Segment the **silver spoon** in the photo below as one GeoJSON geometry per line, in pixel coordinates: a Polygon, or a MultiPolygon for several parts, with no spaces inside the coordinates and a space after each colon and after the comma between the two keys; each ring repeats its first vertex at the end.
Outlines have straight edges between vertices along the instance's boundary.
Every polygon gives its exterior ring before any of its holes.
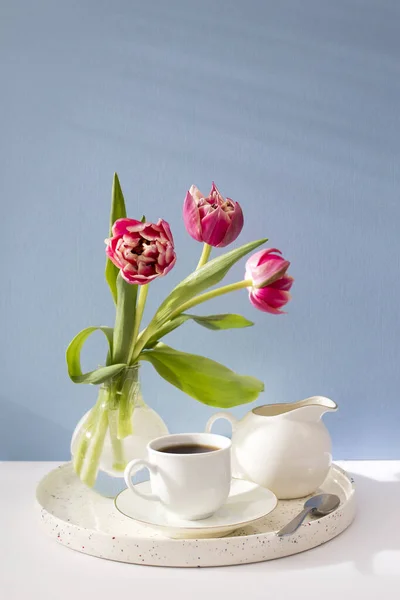
{"type": "Polygon", "coordinates": [[[319,494],[308,499],[304,504],[304,509],[291,521],[277,533],[279,537],[292,534],[300,527],[306,516],[310,513],[317,516],[324,516],[335,510],[340,505],[340,499],[337,495],[331,494],[319,494]]]}

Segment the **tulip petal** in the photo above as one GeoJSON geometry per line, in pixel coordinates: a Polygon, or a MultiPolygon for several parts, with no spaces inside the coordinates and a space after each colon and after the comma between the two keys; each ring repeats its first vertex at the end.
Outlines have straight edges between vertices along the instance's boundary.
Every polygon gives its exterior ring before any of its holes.
{"type": "Polygon", "coordinates": [[[242,210],[238,202],[231,201],[234,205],[234,211],[229,213],[230,218],[231,222],[226,234],[224,238],[217,247],[224,247],[235,241],[241,232],[244,224],[244,218],[242,210]]]}
{"type": "Polygon", "coordinates": [[[199,213],[197,205],[195,199],[188,191],[184,202],[183,213],[183,217],[186,228],[189,234],[196,240],[200,242],[203,241],[201,230],[201,226],[199,213]]]}
{"type": "Polygon", "coordinates": [[[148,241],[154,241],[159,239],[160,237],[160,232],[154,230],[154,228],[150,226],[146,226],[141,233],[142,238],[143,238],[148,241]]]}
{"type": "Polygon", "coordinates": [[[106,253],[114,253],[117,248],[118,243],[120,239],[121,238],[109,238],[105,240],[106,246],[106,253]]]}
{"type": "Polygon", "coordinates": [[[163,271],[163,275],[165,275],[172,269],[176,262],[176,255],[171,262],[165,267],[164,267],[163,271]]]}
{"type": "Polygon", "coordinates": [[[219,191],[214,181],[213,180],[209,196],[212,196],[213,194],[214,193],[218,193],[216,194],[220,195],[219,191]]]}
{"type": "Polygon", "coordinates": [[[271,287],[266,287],[256,291],[256,296],[264,302],[276,309],[278,309],[282,307],[289,302],[291,297],[289,291],[275,289],[271,287]]]}
{"type": "Polygon", "coordinates": [[[106,251],[108,257],[115,266],[120,269],[121,268],[121,264],[119,260],[113,255],[115,254],[111,254],[106,251]]]}
{"type": "Polygon", "coordinates": [[[208,244],[214,247],[218,247],[223,240],[230,226],[230,220],[228,215],[219,207],[208,214],[201,222],[202,230],[202,239],[208,244]]]}
{"type": "Polygon", "coordinates": [[[272,258],[281,258],[281,256],[274,256],[277,255],[275,254],[280,255],[283,253],[281,251],[275,248],[269,248],[265,249],[265,252],[260,253],[261,255],[259,259],[258,266],[262,265],[263,264],[272,258]]]}
{"type": "Polygon", "coordinates": [[[204,199],[204,196],[200,191],[195,185],[192,185],[190,188],[189,192],[197,204],[200,200],[204,199]]]}
{"type": "Polygon", "coordinates": [[[224,198],[220,193],[215,183],[216,182],[212,182],[211,190],[210,191],[209,198],[210,198],[215,201],[216,200],[219,204],[224,202],[224,198]]]}
{"type": "Polygon", "coordinates": [[[154,272],[153,271],[152,267],[148,265],[144,262],[142,261],[138,261],[138,274],[141,275],[148,277],[153,275],[154,272]]]}
{"type": "Polygon", "coordinates": [[[249,296],[250,302],[259,310],[273,314],[284,314],[280,309],[287,304],[291,297],[287,291],[273,289],[268,287],[264,288],[258,289],[250,289],[249,296]]]}
{"type": "Polygon", "coordinates": [[[249,273],[249,278],[251,278],[251,272],[258,266],[259,262],[264,254],[268,251],[268,249],[264,249],[253,254],[246,262],[246,273],[249,273]]]}
{"type": "Polygon", "coordinates": [[[159,219],[158,224],[162,230],[163,231],[164,231],[166,237],[172,246],[174,245],[174,242],[171,230],[168,222],[162,219],[159,219]]]}
{"type": "Polygon", "coordinates": [[[211,205],[206,201],[203,205],[199,204],[198,206],[200,221],[208,215],[213,209],[211,205]]]}
{"type": "Polygon", "coordinates": [[[121,265],[116,254],[116,247],[118,242],[118,238],[112,238],[108,240],[107,241],[106,254],[108,257],[113,263],[113,264],[119,268],[121,268],[121,265]]]}
{"type": "Polygon", "coordinates": [[[124,244],[128,245],[133,248],[137,246],[138,245],[141,238],[142,237],[138,234],[133,234],[130,233],[122,235],[122,239],[124,244]]]}
{"type": "Polygon", "coordinates": [[[291,288],[294,281],[294,278],[290,276],[286,275],[285,275],[279,279],[271,284],[270,285],[271,288],[281,290],[289,291],[291,288]]]}
{"type": "Polygon", "coordinates": [[[148,276],[141,275],[137,273],[132,273],[124,269],[125,270],[121,270],[121,275],[128,283],[133,284],[143,285],[148,283],[153,280],[160,276],[156,272],[154,275],[148,276]]]}
{"type": "Polygon", "coordinates": [[[126,218],[123,218],[116,220],[112,227],[112,231],[113,237],[123,235],[130,232],[136,232],[141,231],[144,227],[146,225],[141,223],[141,222],[134,219],[126,218]]]}
{"type": "Polygon", "coordinates": [[[284,314],[284,311],[281,311],[272,307],[258,299],[254,294],[250,292],[249,295],[249,299],[252,305],[257,309],[263,312],[267,312],[273,314],[284,314]]]}
{"type": "Polygon", "coordinates": [[[291,263],[279,257],[270,256],[270,259],[257,267],[252,273],[253,285],[260,288],[270,285],[284,275],[291,263]]]}
{"type": "Polygon", "coordinates": [[[255,253],[247,260],[246,265],[246,269],[254,269],[265,262],[270,259],[270,255],[276,254],[274,253],[281,254],[279,250],[274,248],[266,248],[262,250],[255,253]]]}

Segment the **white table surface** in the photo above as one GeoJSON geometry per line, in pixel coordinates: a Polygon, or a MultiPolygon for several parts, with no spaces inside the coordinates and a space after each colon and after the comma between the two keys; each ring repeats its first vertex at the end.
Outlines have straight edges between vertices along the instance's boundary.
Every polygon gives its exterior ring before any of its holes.
{"type": "Polygon", "coordinates": [[[340,592],[345,600],[352,598],[368,599],[400,599],[400,461],[348,461],[337,463],[355,476],[358,508],[356,519],[350,528],[337,538],[324,545],[304,553],[268,562],[231,567],[196,569],[179,569],[139,566],[102,560],[66,549],[44,535],[40,526],[39,509],[35,499],[35,489],[38,482],[57,463],[43,462],[0,462],[0,600],[84,600],[109,600],[127,598],[136,600],[175,599],[201,600],[266,599],[272,598],[337,600],[340,592]]]}

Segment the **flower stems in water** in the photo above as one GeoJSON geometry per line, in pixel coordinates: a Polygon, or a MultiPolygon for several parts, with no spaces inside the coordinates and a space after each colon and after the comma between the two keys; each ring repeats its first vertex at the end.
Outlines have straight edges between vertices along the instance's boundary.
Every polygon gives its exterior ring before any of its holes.
{"type": "Polygon", "coordinates": [[[118,438],[118,434],[119,412],[121,412],[117,409],[110,409],[108,412],[108,423],[113,453],[113,468],[117,471],[123,471],[126,465],[124,450],[124,445],[122,440],[118,438]]]}
{"type": "Polygon", "coordinates": [[[109,389],[105,388],[101,388],[97,402],[89,416],[87,425],[84,429],[78,442],[78,446],[74,454],[74,469],[82,481],[90,487],[94,485],[97,476],[99,461],[108,427],[109,389]]]}
{"type": "Polygon", "coordinates": [[[118,425],[117,436],[120,441],[133,433],[132,426],[132,415],[134,408],[134,398],[137,392],[137,388],[132,390],[132,386],[139,387],[138,378],[138,371],[136,367],[134,370],[134,376],[130,373],[125,376],[124,380],[119,393],[118,406],[118,425]]]}
{"type": "Polygon", "coordinates": [[[99,412],[97,419],[97,426],[89,448],[90,453],[86,458],[85,468],[81,474],[81,480],[90,487],[93,487],[96,481],[100,457],[103,449],[104,441],[108,428],[108,415],[106,407],[102,407],[99,412]]]}
{"type": "Polygon", "coordinates": [[[86,455],[90,444],[95,426],[96,420],[96,412],[98,407],[98,403],[92,408],[89,414],[87,422],[84,428],[80,433],[80,435],[77,441],[77,447],[74,451],[73,462],[73,466],[76,473],[80,476],[82,471],[83,465],[86,459],[86,455]]]}
{"type": "Polygon", "coordinates": [[[95,483],[104,446],[105,438],[108,431],[110,440],[106,444],[111,443],[112,457],[112,470],[122,473],[126,465],[124,438],[132,434],[132,415],[135,406],[141,406],[145,404],[141,398],[138,365],[134,365],[112,380],[101,386],[96,404],[90,412],[86,421],[82,427],[73,448],[73,464],[75,472],[85,484],[92,487],[95,483]]]}

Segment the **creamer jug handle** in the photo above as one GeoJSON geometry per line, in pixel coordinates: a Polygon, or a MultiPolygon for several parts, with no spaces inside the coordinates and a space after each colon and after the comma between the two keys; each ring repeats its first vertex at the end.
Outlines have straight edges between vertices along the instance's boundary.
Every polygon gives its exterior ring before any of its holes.
{"type": "Polygon", "coordinates": [[[213,426],[214,422],[220,419],[224,419],[230,422],[232,426],[232,432],[233,432],[238,421],[233,415],[227,412],[219,412],[210,417],[206,425],[205,430],[206,434],[211,432],[212,424],[213,426]]]}

